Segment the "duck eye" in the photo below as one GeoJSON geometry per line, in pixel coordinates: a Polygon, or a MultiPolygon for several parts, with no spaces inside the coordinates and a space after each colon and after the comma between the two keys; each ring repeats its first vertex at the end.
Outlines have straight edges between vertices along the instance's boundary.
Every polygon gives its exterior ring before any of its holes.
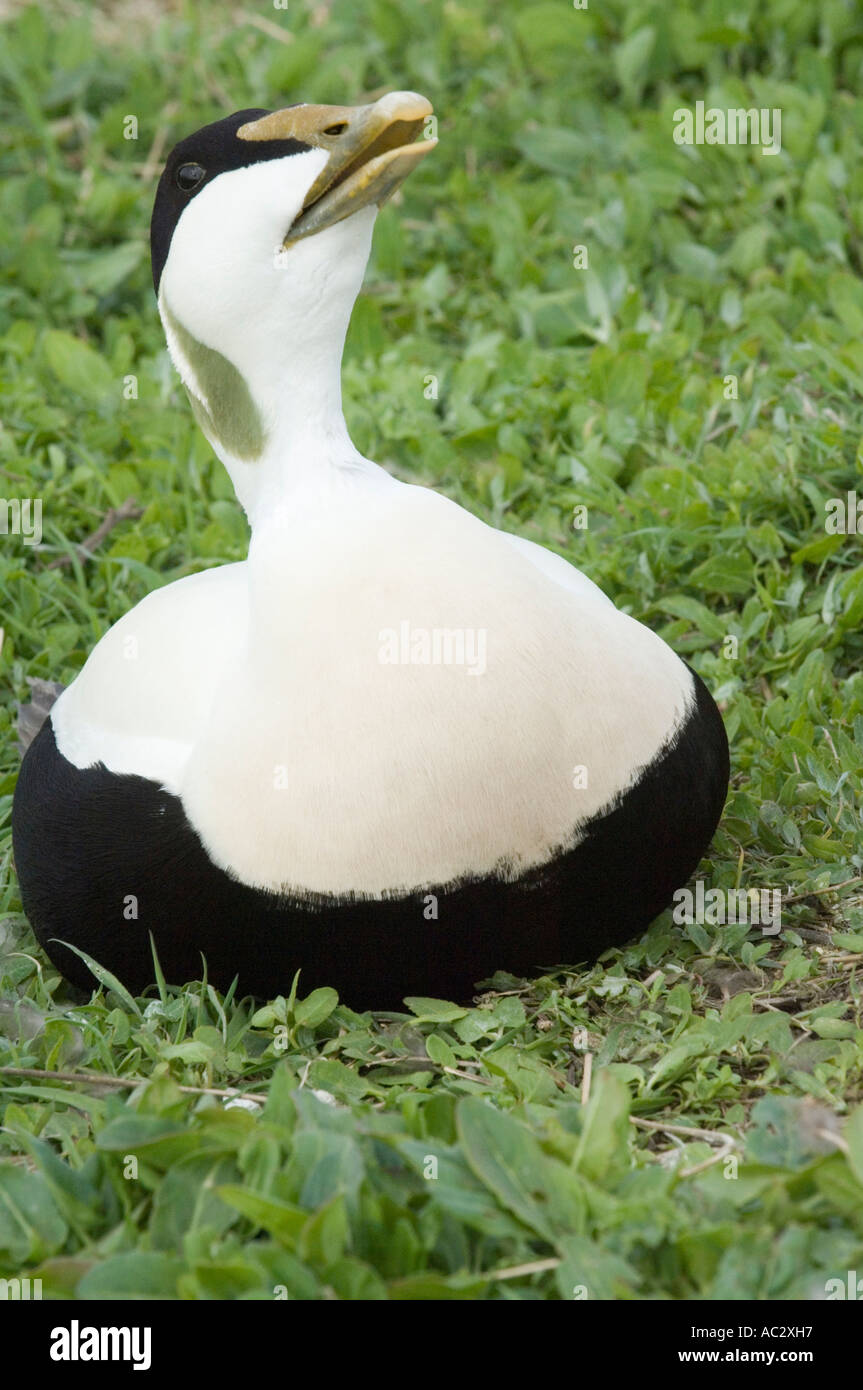
{"type": "Polygon", "coordinates": [[[205,176],[206,172],[203,167],[196,163],[188,163],[179,167],[176,174],[176,182],[180,189],[188,192],[197,186],[205,176]]]}

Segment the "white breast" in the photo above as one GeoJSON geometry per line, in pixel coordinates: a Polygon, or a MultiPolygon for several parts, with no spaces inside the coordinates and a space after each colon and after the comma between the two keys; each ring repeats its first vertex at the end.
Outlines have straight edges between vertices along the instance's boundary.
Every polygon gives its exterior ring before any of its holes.
{"type": "Polygon", "coordinates": [[[150,593],[101,638],[77,679],[62,694],[50,713],[59,749],[72,764],[83,768],[101,760],[117,773],[139,773],[178,793],[189,752],[209,716],[226,668],[235,662],[244,646],[248,604],[246,564],[236,563],[189,576],[150,593]]]}
{"type": "Polygon", "coordinates": [[[80,767],[100,758],[113,770],[150,776],[178,794],[214,862],[253,886],[322,893],[378,895],[495,872],[512,876],[577,840],[580,826],[613,803],[680,725],[691,700],[691,678],[680,660],[652,632],[616,610],[598,589],[556,555],[491,529],[443,497],[421,488],[397,485],[374,489],[256,530],[247,562],[181,581],[151,595],[108,633],[54,711],[60,750],[80,767]],[[128,638],[137,637],[138,657],[127,657],[128,638]]]}

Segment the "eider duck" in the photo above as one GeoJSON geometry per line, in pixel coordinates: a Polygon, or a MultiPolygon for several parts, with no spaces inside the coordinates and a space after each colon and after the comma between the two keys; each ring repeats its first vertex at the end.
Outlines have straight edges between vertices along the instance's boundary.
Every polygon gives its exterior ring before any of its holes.
{"type": "Polygon", "coordinates": [[[82,951],[138,992],[154,980],[153,946],[169,983],[200,979],[264,998],[287,992],[298,969],[303,990],[331,984],[353,1008],[393,1008],[409,995],[468,999],[477,983],[500,969],[520,975],[588,960],[642,932],[688,879],[711,840],[728,790],[728,747],[721,716],[701,680],[655,633],[618,609],[591,581],[554,552],[493,528],[435,490],[398,481],[352,446],[341,411],[340,366],[346,331],[368,260],[377,208],[435,145],[419,137],[432,106],[416,93],[395,92],[367,106],[243,110],[203,128],[174,147],[158,184],[151,229],[153,280],[170,353],[207,440],[228,471],[252,529],[247,559],[181,579],[151,593],[103,636],[73,683],[60,695],[24,757],[13,805],[14,850],[25,910],[43,947],[68,980],[87,989],[94,981],[82,951]]]}

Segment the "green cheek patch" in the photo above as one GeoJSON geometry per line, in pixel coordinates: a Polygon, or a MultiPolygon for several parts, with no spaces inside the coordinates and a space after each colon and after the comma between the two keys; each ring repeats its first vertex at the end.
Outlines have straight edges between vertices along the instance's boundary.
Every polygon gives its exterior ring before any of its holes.
{"type": "Polygon", "coordinates": [[[244,377],[234,365],[219,352],[199,342],[174,316],[162,297],[161,305],[166,321],[208,402],[206,406],[189,390],[189,395],[195,417],[204,432],[237,458],[247,461],[258,459],[267,440],[261,417],[244,377]]]}

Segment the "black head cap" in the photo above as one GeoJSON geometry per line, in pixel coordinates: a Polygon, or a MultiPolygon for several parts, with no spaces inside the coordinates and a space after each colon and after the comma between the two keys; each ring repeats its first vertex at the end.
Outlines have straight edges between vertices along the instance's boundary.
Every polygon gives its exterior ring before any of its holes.
{"type": "Polygon", "coordinates": [[[236,133],[242,125],[270,114],[267,110],[254,108],[240,111],[202,128],[177,144],[170,153],[157,188],[150,228],[151,257],[154,286],[157,292],[177,221],[190,200],[210,181],[219,174],[265,160],[284,157],[311,148],[301,141],[293,139],[260,140],[252,141],[240,139],[236,133]]]}

